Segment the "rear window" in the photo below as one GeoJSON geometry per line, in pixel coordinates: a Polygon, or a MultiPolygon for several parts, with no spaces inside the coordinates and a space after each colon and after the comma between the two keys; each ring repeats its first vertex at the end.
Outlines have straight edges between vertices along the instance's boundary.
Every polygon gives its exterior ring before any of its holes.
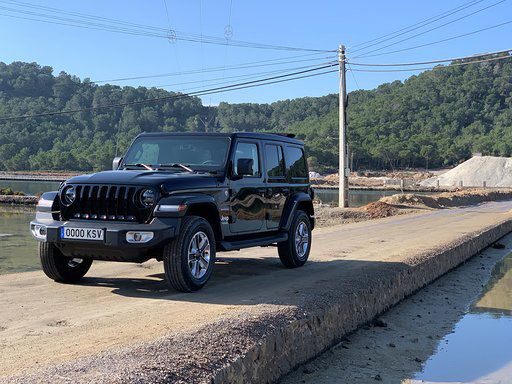
{"type": "Polygon", "coordinates": [[[283,154],[281,146],[269,144],[265,146],[265,155],[267,171],[268,178],[284,178],[285,173],[284,162],[283,154]]]}
{"type": "Polygon", "coordinates": [[[307,167],[303,149],[298,147],[287,146],[286,149],[287,170],[289,175],[292,179],[308,179],[307,167]]]}

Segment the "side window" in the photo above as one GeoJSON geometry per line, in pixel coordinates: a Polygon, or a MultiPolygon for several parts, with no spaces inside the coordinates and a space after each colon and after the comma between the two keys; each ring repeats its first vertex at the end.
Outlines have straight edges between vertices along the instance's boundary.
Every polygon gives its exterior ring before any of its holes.
{"type": "Polygon", "coordinates": [[[284,178],[285,174],[283,152],[281,146],[275,145],[266,145],[265,150],[265,155],[267,171],[267,176],[270,178],[284,178]]]}
{"type": "Polygon", "coordinates": [[[291,178],[302,179],[308,179],[307,167],[303,150],[302,148],[296,147],[287,146],[286,149],[287,155],[287,159],[288,173],[291,178]]]}
{"type": "MultiPolygon", "coordinates": [[[[250,143],[238,142],[236,148],[234,159],[234,170],[235,174],[240,174],[239,172],[238,165],[244,163],[244,171],[249,171],[247,176],[259,176],[260,172],[258,149],[257,145],[254,143],[250,143]],[[243,159],[241,163],[238,160],[243,159]]],[[[243,172],[241,173],[247,174],[243,172]]]]}

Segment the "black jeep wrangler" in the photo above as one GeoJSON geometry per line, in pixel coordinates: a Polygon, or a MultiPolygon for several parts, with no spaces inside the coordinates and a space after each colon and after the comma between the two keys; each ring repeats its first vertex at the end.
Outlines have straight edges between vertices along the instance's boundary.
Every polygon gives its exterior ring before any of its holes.
{"type": "Polygon", "coordinates": [[[30,223],[30,231],[39,242],[39,253],[43,270],[47,276],[56,281],[70,283],[78,281],[86,274],[93,260],[121,261],[142,263],[152,258],[163,261],[166,279],[171,286],[180,291],[195,291],[204,286],[212,274],[217,251],[230,251],[248,247],[277,245],[279,256],[285,266],[291,268],[302,266],[308,258],[311,247],[311,232],[314,227],[313,195],[302,143],[291,135],[260,133],[234,133],[230,134],[210,133],[143,133],[136,137],[124,157],[113,159],[113,170],[74,177],[61,184],[58,191],[44,193],[38,203],[35,220],[30,223]]]}

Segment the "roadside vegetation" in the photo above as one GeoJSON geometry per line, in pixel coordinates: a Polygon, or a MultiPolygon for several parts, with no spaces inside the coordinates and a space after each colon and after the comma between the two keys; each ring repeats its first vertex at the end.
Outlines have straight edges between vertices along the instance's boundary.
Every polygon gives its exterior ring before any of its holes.
{"type": "MultiPolygon", "coordinates": [[[[512,148],[512,61],[497,61],[478,65],[460,66],[427,71],[404,82],[397,81],[384,84],[373,90],[360,90],[349,93],[348,118],[348,135],[354,170],[403,167],[431,167],[452,166],[471,157],[472,152],[481,152],[487,155],[510,156],[512,148]]],[[[234,104],[222,103],[217,107],[203,106],[199,98],[190,97],[162,102],[47,117],[0,121],[0,170],[55,170],[88,171],[109,168],[113,156],[123,152],[135,135],[143,131],[271,131],[296,133],[306,143],[311,169],[322,172],[333,171],[337,166],[338,97],[332,94],[322,97],[310,97],[279,101],[271,104],[234,104]]],[[[52,67],[31,63],[15,62],[10,64],[0,63],[0,117],[76,109],[176,95],[163,89],[95,84],[88,79],[81,79],[63,72],[54,77],[52,67]]]]}

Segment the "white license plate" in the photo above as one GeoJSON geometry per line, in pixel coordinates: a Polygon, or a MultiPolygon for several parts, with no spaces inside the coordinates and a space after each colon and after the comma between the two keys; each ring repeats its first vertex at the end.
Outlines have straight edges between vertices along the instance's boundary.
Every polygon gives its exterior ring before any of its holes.
{"type": "Polygon", "coordinates": [[[61,239],[83,240],[87,240],[104,241],[104,229],[86,228],[64,227],[60,227],[60,235],[61,239]]]}

